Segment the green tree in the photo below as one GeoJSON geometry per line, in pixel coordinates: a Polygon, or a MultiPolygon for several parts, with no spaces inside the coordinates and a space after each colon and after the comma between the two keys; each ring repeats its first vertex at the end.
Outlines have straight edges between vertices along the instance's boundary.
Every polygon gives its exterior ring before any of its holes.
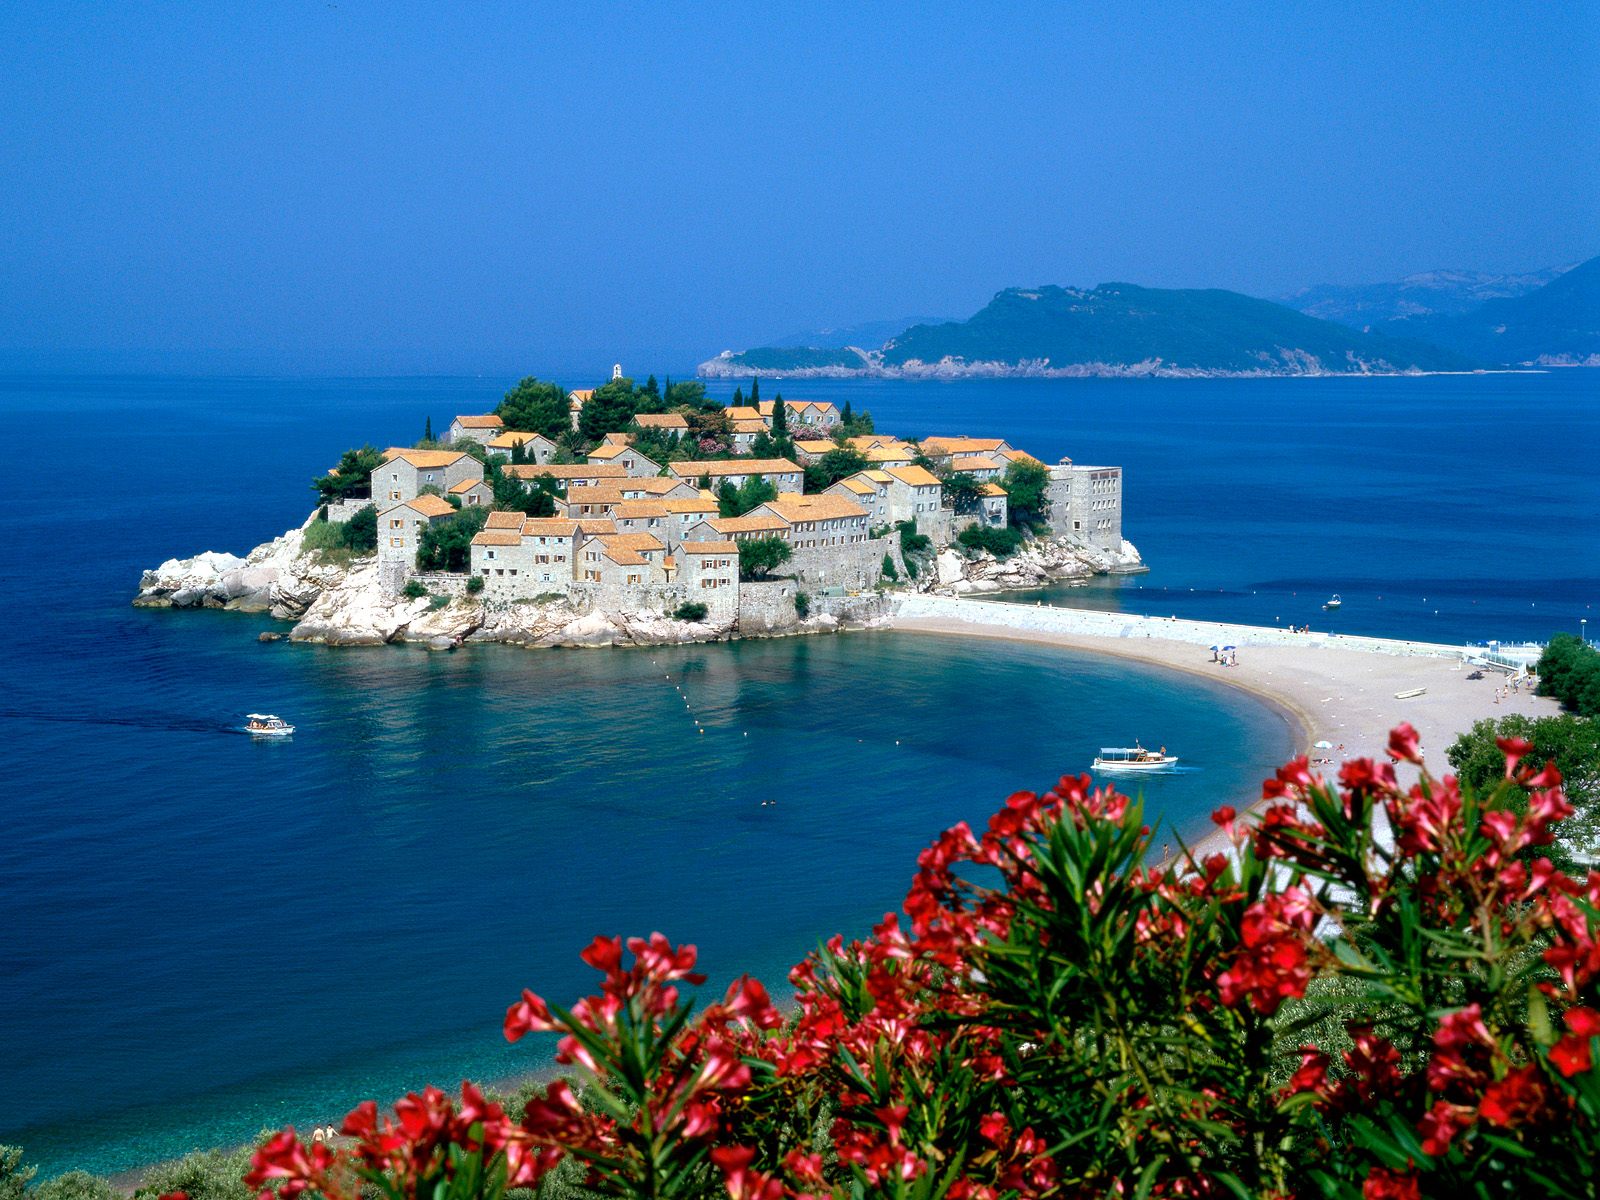
{"type": "Polygon", "coordinates": [[[629,377],[610,380],[595,390],[585,403],[579,415],[579,431],[589,442],[598,442],[607,434],[625,429],[641,409],[641,399],[629,377]]]}
{"type": "Polygon", "coordinates": [[[866,458],[853,448],[842,446],[827,452],[819,459],[804,468],[805,489],[807,493],[822,492],[835,483],[868,468],[869,464],[866,458]]]}
{"type": "Polygon", "coordinates": [[[883,576],[891,581],[898,581],[899,574],[896,568],[891,554],[886,553],[883,557],[881,568],[881,572],[883,576]]]}
{"type": "Polygon", "coordinates": [[[371,475],[383,462],[383,455],[369,443],[358,448],[348,449],[343,453],[337,466],[327,474],[313,479],[311,486],[325,503],[369,496],[371,475]]]}
{"type": "Polygon", "coordinates": [[[191,1153],[175,1161],[160,1164],[148,1170],[134,1194],[135,1200],[154,1200],[161,1195],[182,1191],[192,1200],[254,1200],[255,1192],[243,1185],[243,1176],[249,1170],[252,1146],[230,1151],[217,1150],[191,1153]]]}
{"type": "Polygon", "coordinates": [[[342,539],[346,548],[357,554],[375,553],[377,548],[377,508],[369,504],[356,511],[341,527],[342,539]]]}
{"type": "Polygon", "coordinates": [[[772,434],[776,437],[783,437],[788,436],[789,430],[786,404],[780,392],[774,402],[774,407],[771,425],[772,434]]]}
{"type": "MultiPolygon", "coordinates": [[[[1575,811],[1572,817],[1556,826],[1557,841],[1553,845],[1530,847],[1524,854],[1530,860],[1547,855],[1562,871],[1584,873],[1584,865],[1600,851],[1600,723],[1565,713],[1533,719],[1516,713],[1500,718],[1479,720],[1450,746],[1445,755],[1463,787],[1485,792],[1496,787],[1505,776],[1505,755],[1496,743],[1499,738],[1516,738],[1533,744],[1533,749],[1521,761],[1536,771],[1553,762],[1562,774],[1564,790],[1575,811]]],[[[1527,797],[1520,795],[1515,810],[1526,812],[1527,797]]]]}
{"type": "Polygon", "coordinates": [[[796,612],[799,619],[804,620],[808,618],[811,610],[811,597],[806,593],[797,591],[794,598],[796,612]]]}
{"type": "Polygon", "coordinates": [[[1016,552],[1023,540],[1022,535],[1018,530],[1011,528],[1000,529],[974,524],[962,530],[957,539],[959,544],[969,549],[986,551],[998,558],[1005,558],[1016,552]]]}
{"type": "Polygon", "coordinates": [[[22,1165],[23,1148],[19,1146],[11,1145],[0,1145],[0,1200],[22,1200],[28,1184],[37,1173],[37,1167],[22,1165]]]}
{"type": "Polygon", "coordinates": [[[431,423],[431,414],[425,418],[425,427],[423,436],[423,440],[430,443],[434,441],[434,436],[431,423]]]}
{"type": "Polygon", "coordinates": [[[747,403],[751,408],[758,408],[760,402],[759,381],[759,377],[754,377],[752,381],[751,389],[747,403]]]}
{"type": "Polygon", "coordinates": [[[737,496],[738,512],[733,515],[742,516],[762,504],[777,498],[776,488],[771,482],[761,476],[749,476],[738,490],[737,496]]]}
{"type": "Polygon", "coordinates": [[[707,398],[704,385],[697,381],[686,381],[674,383],[669,380],[664,391],[664,400],[668,409],[684,408],[697,410],[716,409],[722,407],[715,401],[707,398]]]}
{"type": "Polygon", "coordinates": [[[965,472],[954,472],[943,479],[943,494],[955,513],[962,514],[970,512],[976,508],[982,493],[982,485],[972,474],[965,472]]]}
{"type": "Polygon", "coordinates": [[[740,579],[747,581],[766,579],[772,571],[791,559],[792,551],[788,543],[777,536],[739,541],[740,579]]]}
{"type": "Polygon", "coordinates": [[[1048,471],[1042,464],[1026,460],[1013,460],[1008,467],[1001,485],[1008,494],[1008,503],[1011,522],[1018,525],[1030,525],[1044,520],[1048,507],[1048,471]]]}
{"type": "Polygon", "coordinates": [[[841,426],[847,426],[852,422],[853,418],[852,406],[850,399],[846,398],[841,411],[841,426]]]}
{"type": "Polygon", "coordinates": [[[704,603],[687,601],[678,605],[673,614],[674,619],[681,621],[692,622],[703,621],[708,614],[708,607],[704,603]]]}
{"type": "Polygon", "coordinates": [[[121,1194],[106,1178],[75,1169],[45,1181],[33,1188],[29,1195],[29,1200],[118,1200],[121,1194]]]}
{"type": "Polygon", "coordinates": [[[567,390],[559,385],[530,376],[523,379],[504,396],[496,412],[506,430],[536,432],[553,439],[570,428],[570,410],[567,390]]]}
{"type": "Polygon", "coordinates": [[[473,537],[487,524],[488,512],[480,506],[464,510],[454,517],[431,523],[422,530],[417,555],[418,570],[463,573],[470,569],[470,547],[473,537]]]}
{"type": "Polygon", "coordinates": [[[1566,708],[1589,717],[1600,717],[1600,651],[1567,632],[1552,636],[1537,665],[1540,694],[1556,698],[1566,708]]]}

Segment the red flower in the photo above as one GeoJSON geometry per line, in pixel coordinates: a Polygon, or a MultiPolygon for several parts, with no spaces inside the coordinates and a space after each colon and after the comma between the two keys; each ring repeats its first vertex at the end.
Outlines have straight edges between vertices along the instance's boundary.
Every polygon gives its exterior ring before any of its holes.
{"type": "Polygon", "coordinates": [[[529,990],[523,989],[522,999],[508,1007],[504,1023],[504,1035],[509,1042],[516,1042],[528,1032],[556,1030],[559,1026],[553,1018],[544,1000],[529,990]]]}
{"type": "Polygon", "coordinates": [[[1406,721],[1391,730],[1388,746],[1388,753],[1394,759],[1418,764],[1422,762],[1419,745],[1420,739],[1416,729],[1406,721]]]}
{"type": "Polygon", "coordinates": [[[1520,738],[1497,738],[1496,743],[1499,749],[1504,753],[1506,761],[1505,772],[1505,778],[1511,779],[1520,760],[1535,748],[1532,743],[1520,738]]]}
{"type": "Polygon", "coordinates": [[[1549,1052],[1549,1059],[1566,1078],[1592,1069],[1591,1039],[1600,1034],[1600,1012],[1588,1007],[1578,1007],[1565,1012],[1564,1019],[1570,1032],[1562,1037],[1549,1052]]]}
{"type": "Polygon", "coordinates": [[[1234,836],[1234,826],[1237,816],[1236,808],[1229,805],[1224,805],[1213,811],[1211,815],[1212,822],[1222,829],[1226,835],[1230,837],[1234,836]]]}
{"type": "Polygon", "coordinates": [[[1502,1079],[1488,1086],[1479,1107],[1479,1115],[1491,1124],[1504,1128],[1510,1128],[1527,1122],[1537,1115],[1544,1105],[1544,1084],[1535,1064],[1511,1069],[1502,1079]]]}
{"type": "Polygon", "coordinates": [[[1423,1137],[1422,1149],[1431,1157],[1445,1154],[1456,1135],[1473,1124],[1475,1120],[1475,1114],[1472,1109],[1438,1100],[1429,1112],[1422,1117],[1418,1124],[1418,1131],[1423,1137]]]}
{"type": "Polygon", "coordinates": [[[710,1151],[711,1160],[723,1173],[725,1185],[732,1200],[783,1200],[783,1187],[779,1181],[749,1168],[757,1153],[753,1148],[737,1146],[716,1147],[710,1151]]]}
{"type": "Polygon", "coordinates": [[[1374,1166],[1363,1183],[1362,1193],[1364,1200],[1420,1200],[1421,1195],[1418,1180],[1413,1171],[1393,1171],[1380,1166],[1374,1166]]]}
{"type": "Polygon", "coordinates": [[[982,1137],[997,1146],[1003,1145],[1010,1138],[1011,1128],[1008,1121],[1002,1113],[993,1112],[981,1117],[979,1124],[979,1132],[982,1137]]]}

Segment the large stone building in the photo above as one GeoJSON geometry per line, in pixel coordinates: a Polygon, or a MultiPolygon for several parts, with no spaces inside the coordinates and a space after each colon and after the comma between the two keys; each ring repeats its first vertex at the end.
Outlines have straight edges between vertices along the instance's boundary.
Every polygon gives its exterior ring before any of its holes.
{"type": "Polygon", "coordinates": [[[433,488],[443,494],[462,481],[483,479],[483,467],[475,457],[458,451],[392,448],[384,452],[384,462],[372,473],[371,488],[373,501],[380,510],[397,503],[408,501],[421,494],[424,488],[433,488]]]}
{"type": "Polygon", "coordinates": [[[1070,459],[1065,459],[1049,469],[1049,522],[1053,530],[1107,551],[1120,552],[1123,540],[1121,521],[1122,505],[1122,467],[1075,465],[1070,459]]]}

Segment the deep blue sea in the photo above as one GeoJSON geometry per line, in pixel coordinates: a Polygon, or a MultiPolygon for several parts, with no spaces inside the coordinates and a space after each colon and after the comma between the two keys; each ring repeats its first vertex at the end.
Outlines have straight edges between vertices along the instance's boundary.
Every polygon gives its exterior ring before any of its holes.
{"type": "MultiPolygon", "coordinates": [[[[548,1046],[504,1046],[499,1018],[523,985],[569,999],[589,984],[575,953],[596,933],[663,933],[697,943],[714,980],[752,969],[780,991],[785,968],[831,932],[859,933],[902,898],[917,849],[953,820],[980,820],[1009,793],[1084,767],[1096,746],[1137,736],[1183,749],[1187,771],[1146,783],[1148,811],[1191,833],[1218,802],[1243,799],[1292,747],[1277,715],[1220,685],[1039,647],[878,633],[649,651],[331,650],[256,641],[267,617],[131,609],[140,569],[206,548],[243,551],[303,518],[310,479],[353,442],[391,443],[492,405],[508,379],[336,379],[0,378],[0,413],[41,481],[7,522],[0,574],[14,622],[0,661],[0,1089],[0,1142],[19,1143],[46,1169],[116,1170],[202,1146],[242,1141],[267,1125],[335,1119],[360,1098],[540,1068],[548,1046]],[[289,744],[258,744],[235,732],[243,712],[279,712],[302,727],[289,744]]],[[[783,390],[865,406],[897,432],[998,432],[1037,454],[1126,466],[1126,531],[1154,565],[1150,576],[1093,591],[1097,602],[1248,620],[1312,621],[1324,592],[1343,592],[1342,628],[1445,639],[1541,637],[1576,624],[1600,596],[1597,374],[1348,381],[1111,381],[811,384],[783,390]]]]}

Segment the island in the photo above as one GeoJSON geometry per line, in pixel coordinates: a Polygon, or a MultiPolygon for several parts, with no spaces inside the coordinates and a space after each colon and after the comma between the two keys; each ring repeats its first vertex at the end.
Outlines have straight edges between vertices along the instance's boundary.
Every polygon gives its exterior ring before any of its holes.
{"type": "Polygon", "coordinates": [[[694,381],[634,383],[618,366],[600,387],[570,391],[532,377],[520,381],[491,413],[456,414],[436,437],[430,417],[414,446],[353,447],[312,484],[319,501],[301,524],[241,557],[210,552],[165,562],[142,576],[135,606],[251,610],[294,622],[291,640],[329,644],[420,642],[441,650],[477,640],[543,647],[670,643],[836,630],[883,621],[897,592],[973,595],[1145,570],[1136,548],[1122,536],[1122,468],[1062,460],[1048,465],[1002,436],[953,434],[909,440],[876,431],[871,415],[825,401],[761,399],[759,381],[724,407],[694,381]]]}
{"type": "Polygon", "coordinates": [[[1483,365],[1469,356],[1418,340],[1356,329],[1301,313],[1283,305],[1221,289],[1162,289],[1107,282],[1091,289],[1051,286],[1005,289],[966,321],[914,325],[878,348],[785,346],[726,351],[700,365],[699,374],[709,378],[743,378],[757,373],[768,378],[864,377],[917,378],[1127,376],[1173,377],[1396,374],[1470,370],[1483,365]]]}

